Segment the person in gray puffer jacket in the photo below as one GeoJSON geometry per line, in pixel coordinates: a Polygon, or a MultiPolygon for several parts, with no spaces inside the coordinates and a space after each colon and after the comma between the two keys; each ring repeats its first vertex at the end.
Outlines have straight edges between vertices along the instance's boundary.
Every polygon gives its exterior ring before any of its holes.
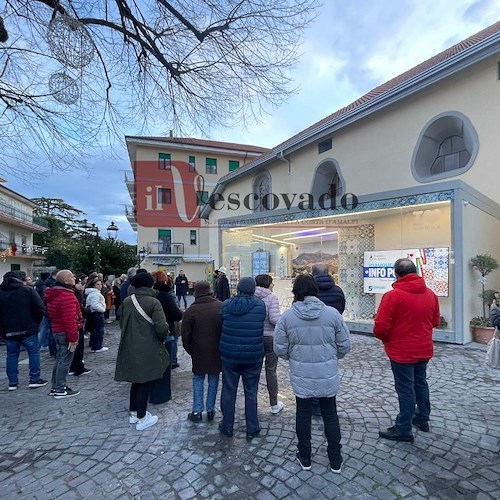
{"type": "Polygon", "coordinates": [[[298,449],[296,456],[303,470],[311,470],[311,422],[313,398],[319,398],[320,405],[328,446],[327,450],[332,473],[340,473],[342,464],[340,427],[336,407],[336,397],[339,387],[338,360],[350,351],[351,346],[348,328],[339,312],[335,308],[325,305],[318,297],[318,286],[312,275],[298,275],[293,286],[294,302],[291,308],[282,315],[275,328],[274,339],[274,350],[278,356],[289,361],[291,383],[296,399],[296,432],[298,440],[298,449]]]}

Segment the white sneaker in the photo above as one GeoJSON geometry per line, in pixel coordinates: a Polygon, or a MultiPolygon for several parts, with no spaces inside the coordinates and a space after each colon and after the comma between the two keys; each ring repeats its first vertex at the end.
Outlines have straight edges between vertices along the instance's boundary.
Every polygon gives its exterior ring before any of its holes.
{"type": "Polygon", "coordinates": [[[284,407],[284,403],[280,401],[276,404],[277,405],[271,406],[271,412],[272,414],[276,414],[282,411],[284,407]]]}
{"type": "Polygon", "coordinates": [[[101,348],[96,350],[92,350],[92,352],[96,353],[105,352],[109,350],[109,348],[107,347],[101,347],[101,348]]]}
{"type": "Polygon", "coordinates": [[[136,427],[137,430],[143,430],[154,425],[158,422],[158,417],[151,414],[152,413],[147,412],[146,413],[145,417],[137,422],[136,427]]]}
{"type": "Polygon", "coordinates": [[[129,423],[132,424],[136,424],[140,421],[139,420],[137,417],[137,412],[130,412],[129,419],[129,423]]]}

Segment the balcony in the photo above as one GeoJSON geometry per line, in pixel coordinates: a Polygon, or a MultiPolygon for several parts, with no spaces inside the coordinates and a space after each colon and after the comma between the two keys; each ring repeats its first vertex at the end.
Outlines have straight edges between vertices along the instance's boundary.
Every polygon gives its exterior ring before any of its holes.
{"type": "Polygon", "coordinates": [[[24,227],[27,227],[35,231],[48,228],[48,222],[43,218],[34,216],[24,211],[20,210],[5,202],[0,200],[0,220],[12,224],[17,224],[24,227]]]}
{"type": "Polygon", "coordinates": [[[184,243],[168,243],[161,241],[157,242],[148,242],[146,246],[146,251],[148,255],[184,255],[184,243]]]}
{"type": "Polygon", "coordinates": [[[14,245],[6,240],[0,240],[0,253],[8,252],[6,256],[12,257],[31,258],[39,258],[44,257],[49,248],[36,245],[30,245],[14,244],[14,245]]]}
{"type": "Polygon", "coordinates": [[[133,203],[135,199],[135,180],[134,173],[131,171],[125,171],[124,169],[124,177],[125,183],[132,201],[133,203]]]}
{"type": "Polygon", "coordinates": [[[137,221],[135,213],[134,206],[132,205],[125,205],[125,214],[127,219],[131,226],[134,231],[137,231],[137,221]]]}

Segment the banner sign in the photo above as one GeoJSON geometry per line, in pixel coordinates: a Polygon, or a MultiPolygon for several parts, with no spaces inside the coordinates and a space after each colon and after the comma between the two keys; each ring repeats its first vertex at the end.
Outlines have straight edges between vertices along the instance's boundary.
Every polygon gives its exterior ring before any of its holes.
{"type": "Polygon", "coordinates": [[[416,265],[418,275],[424,277],[427,286],[431,289],[439,296],[448,296],[449,290],[449,285],[448,281],[449,273],[449,248],[422,248],[418,249],[414,249],[383,251],[374,251],[364,252],[364,265],[363,272],[364,284],[363,293],[382,293],[392,290],[392,284],[396,279],[394,272],[394,264],[397,259],[402,258],[410,258],[416,265]]]}

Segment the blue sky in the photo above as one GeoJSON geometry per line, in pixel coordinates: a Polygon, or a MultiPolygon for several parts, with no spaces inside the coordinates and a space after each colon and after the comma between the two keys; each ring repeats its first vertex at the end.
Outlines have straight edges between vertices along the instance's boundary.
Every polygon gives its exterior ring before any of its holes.
{"type": "MultiPolygon", "coordinates": [[[[302,56],[292,76],[299,89],[286,104],[277,109],[270,109],[259,123],[245,129],[236,128],[210,131],[210,139],[272,147],[356,99],[371,89],[499,20],[500,0],[354,0],[347,2],[340,0],[324,0],[317,18],[305,35],[301,50],[302,56]]],[[[8,187],[30,198],[42,196],[62,199],[86,213],[89,220],[96,223],[104,232],[112,220],[120,227],[119,238],[134,245],[137,237],[124,216],[124,205],[131,203],[124,181],[123,170],[131,170],[124,140],[110,145],[108,158],[89,157],[88,166],[89,172],[70,171],[54,174],[38,184],[23,184],[21,180],[8,179],[8,187]]],[[[167,122],[156,130],[151,130],[151,135],[166,135],[170,128],[167,122]]],[[[137,135],[138,131],[131,127],[124,127],[124,135],[137,135]]]]}

